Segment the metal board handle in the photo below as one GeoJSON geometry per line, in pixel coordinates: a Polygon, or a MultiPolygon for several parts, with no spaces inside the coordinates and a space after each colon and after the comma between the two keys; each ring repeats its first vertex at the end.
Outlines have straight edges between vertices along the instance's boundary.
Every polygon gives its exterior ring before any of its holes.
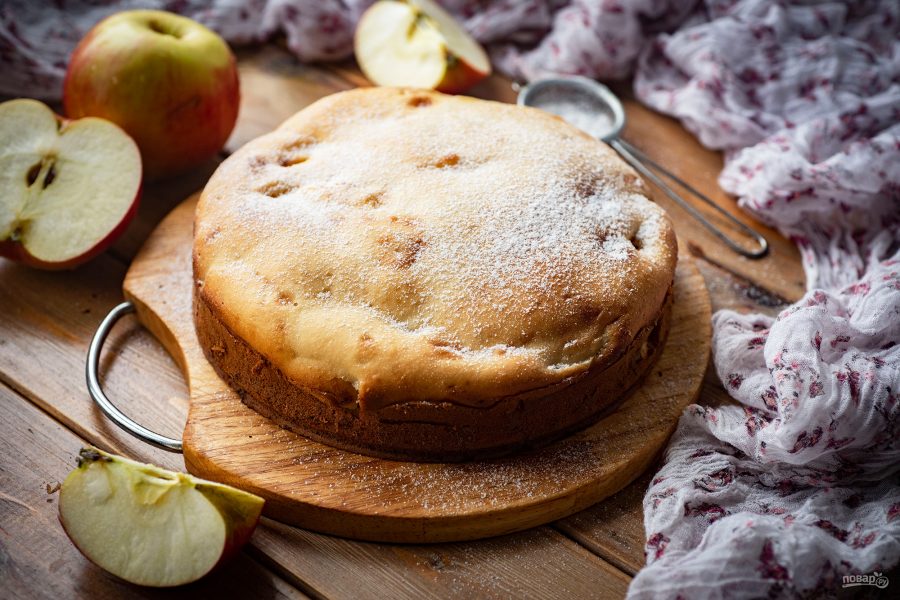
{"type": "Polygon", "coordinates": [[[103,345],[115,323],[124,315],[135,312],[135,308],[132,303],[126,301],[113,308],[101,322],[90,343],[86,363],[86,378],[88,390],[91,397],[105,415],[119,427],[133,436],[147,443],[167,451],[177,453],[182,453],[183,447],[181,440],[165,437],[146,428],[136,422],[123,413],[112,403],[102,390],[98,375],[101,350],[103,345]]]}

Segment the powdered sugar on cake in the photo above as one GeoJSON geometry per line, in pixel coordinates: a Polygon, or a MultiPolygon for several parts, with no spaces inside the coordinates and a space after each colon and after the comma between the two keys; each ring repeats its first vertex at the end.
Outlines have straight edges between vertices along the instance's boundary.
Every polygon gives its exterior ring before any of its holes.
{"type": "MultiPolygon", "coordinates": [[[[290,335],[309,338],[315,320],[329,321],[334,339],[352,340],[365,328],[364,343],[373,346],[386,339],[411,351],[423,339],[438,357],[515,363],[512,368],[522,372],[527,363],[548,373],[591,363],[609,343],[607,325],[618,323],[633,334],[660,305],[674,270],[673,239],[665,213],[644,197],[638,179],[608,148],[556,119],[525,108],[497,105],[489,117],[462,98],[433,97],[412,109],[403,97],[375,105],[341,105],[320,113],[305,111],[272,134],[248,145],[225,164],[247,174],[218,188],[214,177],[201,209],[207,217],[197,228],[205,280],[238,282],[243,296],[262,306],[280,302],[304,317],[290,335]],[[656,304],[640,315],[639,308],[650,295],[656,304]]],[[[358,382],[353,365],[347,365],[347,379],[358,382]]]]}

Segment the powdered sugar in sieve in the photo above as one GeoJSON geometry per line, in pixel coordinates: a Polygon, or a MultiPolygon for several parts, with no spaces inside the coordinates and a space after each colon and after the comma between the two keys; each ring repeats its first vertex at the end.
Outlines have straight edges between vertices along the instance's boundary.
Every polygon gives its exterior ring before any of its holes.
{"type": "Polygon", "coordinates": [[[624,109],[619,99],[605,86],[593,80],[580,77],[541,80],[522,87],[518,97],[518,104],[534,107],[561,117],[570,124],[593,136],[606,142],[637,170],[734,251],[748,258],[761,258],[768,253],[768,243],[764,236],[739,220],[698,190],[651,159],[640,150],[618,137],[625,124],[624,109]],[[712,223],[696,208],[677,193],[662,180],[661,174],[678,184],[693,196],[709,205],[748,237],[755,239],[759,247],[750,251],[712,223]]]}

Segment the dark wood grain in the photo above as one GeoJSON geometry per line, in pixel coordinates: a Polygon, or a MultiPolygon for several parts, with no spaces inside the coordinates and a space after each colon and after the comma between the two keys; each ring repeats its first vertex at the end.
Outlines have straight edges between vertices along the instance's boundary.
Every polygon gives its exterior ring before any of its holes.
{"type": "Polygon", "coordinates": [[[554,527],[567,535],[626,573],[633,575],[644,565],[644,551],[645,535],[643,523],[642,499],[659,464],[654,464],[638,479],[617,494],[594,506],[555,523],[554,527]]]}
{"type": "Polygon", "coordinates": [[[395,598],[485,598],[536,599],[559,598],[623,598],[629,581],[629,577],[584,548],[573,544],[561,552],[557,533],[546,527],[478,542],[428,545],[399,545],[351,542],[271,522],[256,536],[268,557],[278,565],[303,561],[309,568],[308,583],[325,596],[333,598],[364,599],[395,598]],[[286,536],[293,542],[290,546],[273,542],[286,536]],[[388,561],[373,558],[385,555],[392,557],[388,561]]]}
{"type": "MultiPolygon", "coordinates": [[[[81,436],[89,438],[92,431],[103,432],[108,450],[119,451],[126,447],[130,438],[109,423],[90,401],[84,381],[84,362],[89,341],[101,319],[114,305],[122,301],[121,284],[125,269],[123,264],[107,256],[101,256],[90,264],[71,272],[51,273],[33,270],[7,261],[0,261],[0,346],[0,380],[21,393],[81,436]]],[[[179,436],[183,426],[183,412],[186,407],[186,390],[180,374],[168,355],[147,335],[141,333],[132,320],[132,327],[117,328],[103,362],[104,367],[129,363],[134,371],[104,368],[105,380],[110,381],[110,393],[126,412],[139,420],[146,420],[163,434],[179,436]],[[182,413],[166,408],[172,404],[180,404],[182,413]]]]}
{"type": "MultiPolygon", "coordinates": [[[[226,146],[226,152],[232,152],[250,140],[270,131],[287,118],[318,99],[336,92],[357,87],[326,67],[301,63],[285,49],[272,46],[243,50],[238,55],[241,86],[241,104],[238,122],[226,146]]],[[[179,199],[183,199],[188,194],[182,194],[179,199]]]]}
{"type": "MultiPolygon", "coordinates": [[[[718,186],[717,179],[723,165],[722,153],[706,149],[675,120],[655,112],[633,99],[627,92],[622,97],[628,121],[622,136],[655,160],[702,192],[741,221],[764,233],[770,244],[770,253],[762,259],[748,259],[732,251],[659,190],[651,185],[652,198],[669,213],[681,240],[680,252],[710,258],[734,275],[791,301],[799,299],[805,291],[805,282],[799,253],[795,245],[773,229],[762,224],[738,207],[736,201],[718,186]]],[[[699,210],[736,240],[741,240],[740,230],[731,225],[708,206],[681,193],[699,210]]]]}

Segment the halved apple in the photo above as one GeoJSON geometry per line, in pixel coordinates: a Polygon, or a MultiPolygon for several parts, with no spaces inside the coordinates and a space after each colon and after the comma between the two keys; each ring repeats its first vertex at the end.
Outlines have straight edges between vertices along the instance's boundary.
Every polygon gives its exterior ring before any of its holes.
{"type": "Polygon", "coordinates": [[[354,42],[356,58],[365,76],[377,85],[434,89],[448,93],[461,93],[491,73],[489,59],[481,46],[445,11],[431,0],[381,0],[372,5],[361,17],[356,30],[354,42]]]}
{"type": "Polygon", "coordinates": [[[250,537],[258,522],[264,502],[262,498],[225,485],[166,470],[90,448],[81,449],[77,468],[68,475],[61,488],[59,503],[60,520],[66,532],[80,551],[95,564],[126,581],[145,586],[167,587],[185,584],[201,578],[234,554],[250,537]]]}
{"type": "Polygon", "coordinates": [[[87,118],[71,121],[59,117],[47,106],[35,100],[19,99],[0,104],[0,255],[40,268],[59,269],[77,266],[101,252],[121,234],[136,211],[142,181],[142,163],[137,145],[124,131],[111,122],[97,118],[87,118]]]}

